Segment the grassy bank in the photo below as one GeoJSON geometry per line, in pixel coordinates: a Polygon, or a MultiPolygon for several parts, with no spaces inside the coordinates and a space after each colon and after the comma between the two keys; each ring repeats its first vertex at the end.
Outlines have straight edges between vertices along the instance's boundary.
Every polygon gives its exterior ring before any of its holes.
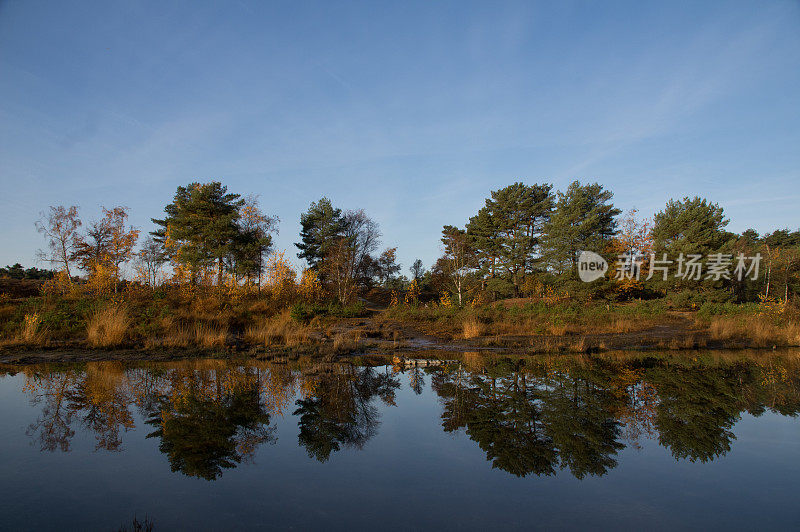
{"type": "Polygon", "coordinates": [[[800,313],[797,303],[705,304],[693,311],[671,309],[668,299],[616,302],[570,300],[554,302],[520,299],[462,307],[431,304],[400,304],[369,312],[362,302],[346,305],[322,301],[308,301],[281,293],[167,286],[155,290],[135,289],[100,297],[76,290],[69,293],[12,298],[0,296],[0,348],[54,348],[121,349],[214,352],[247,351],[278,351],[311,354],[335,354],[355,351],[408,349],[418,344],[420,339],[467,349],[500,347],[549,352],[578,352],[641,348],[690,349],[703,347],[726,348],[800,346],[800,313]]]}

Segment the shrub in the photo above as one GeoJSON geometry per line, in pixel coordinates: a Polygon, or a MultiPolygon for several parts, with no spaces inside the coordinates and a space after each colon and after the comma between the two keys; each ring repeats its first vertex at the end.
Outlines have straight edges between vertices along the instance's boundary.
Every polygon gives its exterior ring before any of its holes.
{"type": "Polygon", "coordinates": [[[46,335],[46,331],[41,328],[42,319],[40,314],[35,313],[25,315],[19,337],[23,342],[33,344],[39,344],[44,343],[46,335]]]}
{"type": "Polygon", "coordinates": [[[475,338],[481,336],[483,333],[483,325],[474,317],[468,317],[463,323],[463,328],[464,338],[467,339],[475,338]]]}
{"type": "Polygon", "coordinates": [[[341,305],[340,303],[332,302],[324,305],[316,303],[298,303],[293,306],[290,313],[291,318],[298,322],[307,323],[316,317],[322,317],[329,316],[345,318],[361,317],[366,314],[366,310],[362,302],[357,302],[347,305],[341,305]]]}
{"type": "Polygon", "coordinates": [[[245,331],[245,336],[249,341],[262,344],[267,346],[275,344],[282,344],[288,346],[294,346],[308,342],[310,330],[304,325],[299,324],[293,317],[293,312],[286,310],[274,317],[259,324],[250,327],[245,331]]]}
{"type": "Polygon", "coordinates": [[[96,347],[107,347],[121,344],[124,340],[130,326],[130,320],[128,312],[124,306],[118,305],[109,305],[94,312],[90,317],[87,324],[87,334],[89,343],[96,347]]]}

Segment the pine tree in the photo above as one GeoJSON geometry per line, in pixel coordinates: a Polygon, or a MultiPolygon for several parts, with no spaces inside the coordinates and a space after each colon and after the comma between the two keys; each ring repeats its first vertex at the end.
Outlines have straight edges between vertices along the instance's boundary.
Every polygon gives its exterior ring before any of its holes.
{"type": "Polygon", "coordinates": [[[396,263],[396,255],[397,247],[392,248],[387,248],[382,252],[377,261],[379,268],[381,283],[386,287],[394,277],[401,269],[401,265],[396,263]]]}
{"type": "Polygon", "coordinates": [[[491,196],[476,216],[471,218],[467,228],[479,258],[482,276],[490,279],[489,284],[509,287],[515,296],[519,296],[525,277],[534,271],[539,253],[541,231],[551,214],[553,206],[552,186],[548,184],[535,184],[530,186],[517,182],[505,188],[491,192],[491,196]],[[497,283],[498,278],[502,279],[504,283],[497,283]]]}
{"type": "Polygon", "coordinates": [[[434,268],[447,280],[445,285],[456,295],[459,306],[463,305],[468,280],[472,271],[477,265],[475,252],[471,244],[471,240],[465,230],[452,226],[443,226],[441,242],[444,246],[444,254],[437,262],[434,268]]]}
{"type": "Polygon", "coordinates": [[[179,185],[172,203],[164,208],[167,215],[164,219],[151,219],[162,228],[151,233],[157,240],[163,244],[170,258],[187,267],[191,273],[193,283],[201,270],[211,268],[216,264],[218,272],[218,283],[222,282],[225,259],[234,248],[235,241],[239,233],[237,223],[243,201],[238,194],[227,193],[227,188],[217,181],[205,184],[192,183],[184,187],[179,185]]]}
{"type": "Polygon", "coordinates": [[[410,271],[414,280],[421,281],[421,280],[425,274],[425,269],[423,263],[421,259],[416,259],[410,268],[410,271]]]}
{"type": "Polygon", "coordinates": [[[243,276],[251,282],[254,278],[260,287],[265,263],[265,257],[270,253],[272,246],[272,233],[277,231],[278,218],[262,213],[257,196],[248,196],[242,205],[238,225],[238,231],[230,257],[231,263],[231,270],[235,276],[243,276]]]}
{"type": "Polygon", "coordinates": [[[311,268],[319,270],[326,256],[344,229],[341,209],[334,208],[326,196],[316,202],[312,202],[308,210],[301,215],[301,242],[294,244],[300,251],[297,256],[306,260],[311,268]]]}
{"type": "Polygon", "coordinates": [[[696,197],[692,199],[686,197],[682,200],[670,200],[662,211],[654,216],[653,238],[656,254],[667,253],[671,258],[681,253],[688,254],[707,254],[717,252],[732,237],[723,229],[729,222],[725,219],[722,207],[703,198],[696,197]]]}
{"type": "Polygon", "coordinates": [[[601,254],[605,253],[611,238],[615,235],[617,224],[615,218],[621,211],[610,203],[613,193],[596,183],[584,185],[575,180],[564,193],[559,192],[555,210],[543,230],[542,243],[543,259],[551,270],[563,280],[577,279],[577,259],[581,251],[591,251],[601,254]]]}

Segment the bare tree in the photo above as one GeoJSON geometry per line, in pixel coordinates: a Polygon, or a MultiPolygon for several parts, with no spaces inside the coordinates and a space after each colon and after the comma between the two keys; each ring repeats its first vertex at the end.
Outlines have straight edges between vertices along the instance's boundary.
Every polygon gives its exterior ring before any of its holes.
{"type": "Polygon", "coordinates": [[[333,283],[340,302],[345,303],[351,299],[354,293],[358,282],[368,276],[369,269],[374,261],[371,255],[379,246],[381,234],[377,223],[366,215],[363,210],[346,211],[343,217],[343,232],[329,248],[326,260],[328,264],[323,266],[326,277],[333,283]]]}
{"type": "Polygon", "coordinates": [[[37,231],[45,236],[49,248],[47,252],[40,250],[38,254],[40,259],[58,266],[71,278],[70,264],[74,259],[79,236],[78,229],[81,225],[81,221],[78,216],[78,206],[72,206],[68,208],[61,206],[51,206],[48,213],[42,212],[36,224],[37,231]]]}
{"type": "Polygon", "coordinates": [[[147,284],[151,286],[156,286],[162,266],[168,261],[167,257],[161,244],[157,242],[149,235],[141,245],[141,249],[137,255],[136,266],[140,276],[144,278],[147,284]]]}

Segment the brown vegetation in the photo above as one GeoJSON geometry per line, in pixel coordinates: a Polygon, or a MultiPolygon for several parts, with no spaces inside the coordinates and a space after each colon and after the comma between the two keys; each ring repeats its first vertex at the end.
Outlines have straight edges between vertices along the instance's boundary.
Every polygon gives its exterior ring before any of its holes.
{"type": "Polygon", "coordinates": [[[478,337],[482,336],[484,328],[482,324],[477,320],[473,317],[469,317],[464,321],[463,326],[464,339],[469,339],[478,337]]]}
{"type": "Polygon", "coordinates": [[[714,340],[722,341],[735,340],[746,340],[756,346],[765,347],[776,345],[788,345],[793,346],[800,345],[800,325],[793,322],[777,324],[762,316],[756,315],[752,316],[730,317],[718,317],[712,318],[708,326],[709,335],[714,340]]]}
{"type": "Polygon", "coordinates": [[[94,347],[106,347],[117,346],[123,343],[128,332],[131,322],[128,311],[124,306],[118,305],[108,305],[94,312],[90,317],[87,324],[87,336],[89,344],[94,347]]]}
{"type": "Polygon", "coordinates": [[[245,337],[248,341],[265,346],[280,345],[292,347],[309,342],[310,328],[297,322],[292,319],[290,311],[287,309],[273,317],[262,321],[247,328],[245,333],[245,337]]]}

